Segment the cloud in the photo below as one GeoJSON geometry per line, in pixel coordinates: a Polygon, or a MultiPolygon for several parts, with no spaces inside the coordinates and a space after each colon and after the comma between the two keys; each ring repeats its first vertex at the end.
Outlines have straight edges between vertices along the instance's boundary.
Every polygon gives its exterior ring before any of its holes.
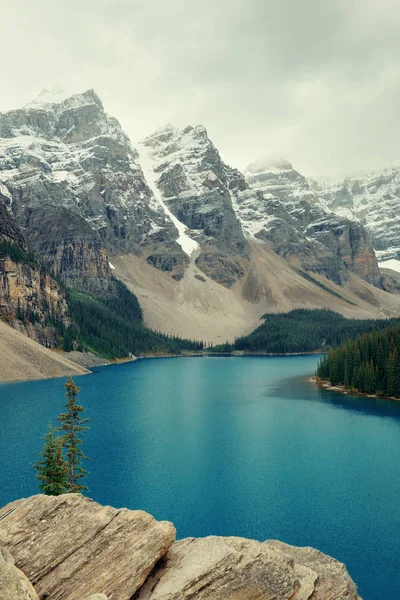
{"type": "Polygon", "coordinates": [[[0,8],[3,53],[0,110],[6,110],[22,105],[50,85],[68,86],[78,90],[94,87],[102,99],[107,110],[118,118],[134,142],[168,121],[180,125],[203,123],[227,162],[241,168],[262,156],[285,156],[299,169],[310,174],[340,175],[400,163],[398,143],[400,124],[398,103],[400,36],[400,6],[396,0],[332,0],[326,3],[319,0],[195,0],[72,0],[68,2],[13,0],[0,8]]]}

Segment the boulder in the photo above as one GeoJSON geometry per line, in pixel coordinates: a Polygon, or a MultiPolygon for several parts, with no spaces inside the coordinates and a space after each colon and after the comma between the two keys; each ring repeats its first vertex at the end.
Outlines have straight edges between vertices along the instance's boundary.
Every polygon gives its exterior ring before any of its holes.
{"type": "Polygon", "coordinates": [[[277,600],[358,600],[357,590],[344,565],[312,548],[298,548],[276,541],[260,542],[238,538],[209,537],[201,539],[188,538],[175,543],[166,556],[155,569],[142,588],[133,596],[135,600],[203,600],[277,600]]]}
{"type": "Polygon", "coordinates": [[[18,569],[14,564],[14,559],[8,550],[0,547],[0,600],[39,600],[37,593],[28,579],[21,570],[18,569]]]}
{"type": "Polygon", "coordinates": [[[145,512],[102,506],[78,494],[66,494],[57,497],[38,495],[11,503],[0,510],[0,546],[4,546],[13,554],[17,567],[23,570],[41,596],[46,595],[53,600],[75,600],[95,594],[104,594],[116,600],[129,600],[143,583],[158,560],[164,555],[175,540],[175,529],[170,522],[159,522],[145,512]]]}

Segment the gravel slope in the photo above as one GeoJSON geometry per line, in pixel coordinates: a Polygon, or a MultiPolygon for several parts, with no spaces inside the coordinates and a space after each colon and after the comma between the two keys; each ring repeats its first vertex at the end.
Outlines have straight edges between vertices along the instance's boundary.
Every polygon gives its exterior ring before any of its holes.
{"type": "Polygon", "coordinates": [[[56,352],[45,348],[33,340],[16,331],[6,324],[0,321],[0,357],[1,361],[0,376],[0,382],[40,379],[65,376],[86,374],[90,372],[86,369],[72,362],[56,352]]]}

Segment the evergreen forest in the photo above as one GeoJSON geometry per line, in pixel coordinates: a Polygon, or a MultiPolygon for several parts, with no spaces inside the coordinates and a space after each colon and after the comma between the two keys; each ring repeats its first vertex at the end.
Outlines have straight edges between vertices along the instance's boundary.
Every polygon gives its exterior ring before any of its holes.
{"type": "Polygon", "coordinates": [[[247,336],[237,338],[233,344],[224,344],[214,348],[213,351],[222,352],[240,351],[273,353],[279,354],[323,351],[331,347],[335,347],[349,338],[354,338],[358,335],[375,330],[379,330],[399,321],[399,319],[366,320],[358,319],[348,319],[337,313],[327,309],[297,309],[283,314],[265,314],[262,318],[264,322],[247,336]]]}
{"type": "Polygon", "coordinates": [[[321,360],[316,373],[319,378],[330,381],[332,385],[342,385],[355,392],[385,396],[391,396],[400,397],[400,323],[379,331],[375,331],[358,336],[355,340],[349,340],[338,347],[330,350],[328,354],[321,360]]]}
{"type": "Polygon", "coordinates": [[[184,339],[159,333],[148,328],[144,325],[142,311],[136,296],[121,282],[115,279],[114,283],[115,293],[96,298],[71,289],[68,294],[68,304],[72,321],[74,325],[64,333],[64,349],[68,351],[73,349],[75,341],[79,349],[90,351],[109,359],[127,357],[130,353],[140,355],[146,353],[164,353],[179,354],[182,350],[189,351],[198,351],[203,349],[203,343],[184,339]]]}

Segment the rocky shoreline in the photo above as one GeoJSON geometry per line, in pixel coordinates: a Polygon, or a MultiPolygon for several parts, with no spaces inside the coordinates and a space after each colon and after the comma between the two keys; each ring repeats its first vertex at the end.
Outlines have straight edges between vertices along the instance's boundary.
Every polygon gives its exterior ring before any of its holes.
{"type": "Polygon", "coordinates": [[[59,496],[37,495],[10,503],[0,510],[0,600],[190,600],[194,597],[198,600],[318,600],[335,599],[360,600],[356,586],[342,563],[312,548],[291,546],[275,540],[262,542],[234,537],[189,538],[177,541],[173,523],[158,521],[143,511],[113,508],[101,505],[79,494],[66,494],[59,496]]]}
{"type": "Polygon", "coordinates": [[[316,377],[309,378],[309,381],[315,383],[319,387],[326,390],[336,392],[345,395],[359,396],[368,398],[383,399],[396,401],[400,401],[400,399],[393,396],[386,396],[374,394],[369,394],[363,393],[353,389],[347,387],[343,385],[332,385],[329,380],[323,380],[316,377]]]}

